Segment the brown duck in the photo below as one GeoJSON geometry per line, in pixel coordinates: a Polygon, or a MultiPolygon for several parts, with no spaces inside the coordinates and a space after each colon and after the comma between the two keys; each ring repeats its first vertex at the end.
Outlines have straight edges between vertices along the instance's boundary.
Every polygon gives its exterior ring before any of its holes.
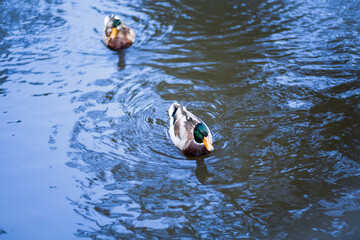
{"type": "Polygon", "coordinates": [[[110,15],[105,18],[104,22],[105,28],[103,40],[105,45],[110,49],[116,51],[118,51],[122,49],[127,48],[131,46],[135,40],[135,34],[133,30],[124,23],[122,22],[118,16],[114,15],[110,15]]]}

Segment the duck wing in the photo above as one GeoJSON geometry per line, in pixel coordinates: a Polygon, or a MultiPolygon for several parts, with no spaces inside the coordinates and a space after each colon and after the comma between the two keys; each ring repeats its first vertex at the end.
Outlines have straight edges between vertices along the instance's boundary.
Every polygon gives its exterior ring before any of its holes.
{"type": "Polygon", "coordinates": [[[183,106],[180,104],[176,103],[171,106],[169,110],[170,122],[170,126],[169,131],[171,139],[175,145],[182,149],[187,145],[189,141],[193,141],[194,137],[193,132],[196,125],[201,122],[196,116],[191,113],[183,106]]]}

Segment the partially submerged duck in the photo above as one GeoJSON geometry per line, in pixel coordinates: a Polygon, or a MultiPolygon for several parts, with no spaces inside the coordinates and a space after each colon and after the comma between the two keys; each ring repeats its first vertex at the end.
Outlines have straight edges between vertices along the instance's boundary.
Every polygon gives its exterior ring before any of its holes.
{"type": "Polygon", "coordinates": [[[110,15],[105,18],[104,22],[105,28],[103,40],[105,45],[110,49],[116,51],[126,48],[130,47],[132,45],[135,40],[135,34],[133,30],[124,23],[122,22],[118,16],[114,15],[110,15]]]}
{"type": "Polygon", "coordinates": [[[208,153],[214,150],[212,143],[212,136],[210,131],[206,124],[197,117],[188,111],[185,107],[178,103],[173,103],[170,107],[168,111],[170,118],[170,124],[169,131],[170,137],[173,143],[184,153],[191,156],[200,156],[208,153]]]}

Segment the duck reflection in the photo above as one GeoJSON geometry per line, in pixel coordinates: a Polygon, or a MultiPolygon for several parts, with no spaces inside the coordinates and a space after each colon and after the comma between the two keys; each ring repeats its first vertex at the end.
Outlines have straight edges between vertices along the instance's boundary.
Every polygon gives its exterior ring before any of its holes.
{"type": "Polygon", "coordinates": [[[126,65],[125,58],[125,50],[121,50],[119,51],[118,52],[119,61],[118,64],[118,70],[120,71],[124,69],[125,69],[126,65]]]}
{"type": "Polygon", "coordinates": [[[204,159],[196,160],[197,166],[195,170],[195,174],[197,178],[200,183],[205,184],[213,175],[214,174],[210,174],[207,169],[207,165],[205,163],[204,159]]]}

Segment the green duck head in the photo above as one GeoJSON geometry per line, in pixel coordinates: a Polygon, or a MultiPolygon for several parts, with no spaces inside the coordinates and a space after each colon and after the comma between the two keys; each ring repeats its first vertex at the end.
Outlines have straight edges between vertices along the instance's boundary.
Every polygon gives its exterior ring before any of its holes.
{"type": "Polygon", "coordinates": [[[209,152],[214,150],[214,148],[209,138],[209,133],[207,128],[204,123],[199,123],[195,126],[194,131],[194,138],[196,142],[200,144],[203,143],[209,152]]]}
{"type": "Polygon", "coordinates": [[[114,19],[113,22],[112,28],[117,28],[120,24],[121,26],[121,20],[119,19],[114,19]]]}

